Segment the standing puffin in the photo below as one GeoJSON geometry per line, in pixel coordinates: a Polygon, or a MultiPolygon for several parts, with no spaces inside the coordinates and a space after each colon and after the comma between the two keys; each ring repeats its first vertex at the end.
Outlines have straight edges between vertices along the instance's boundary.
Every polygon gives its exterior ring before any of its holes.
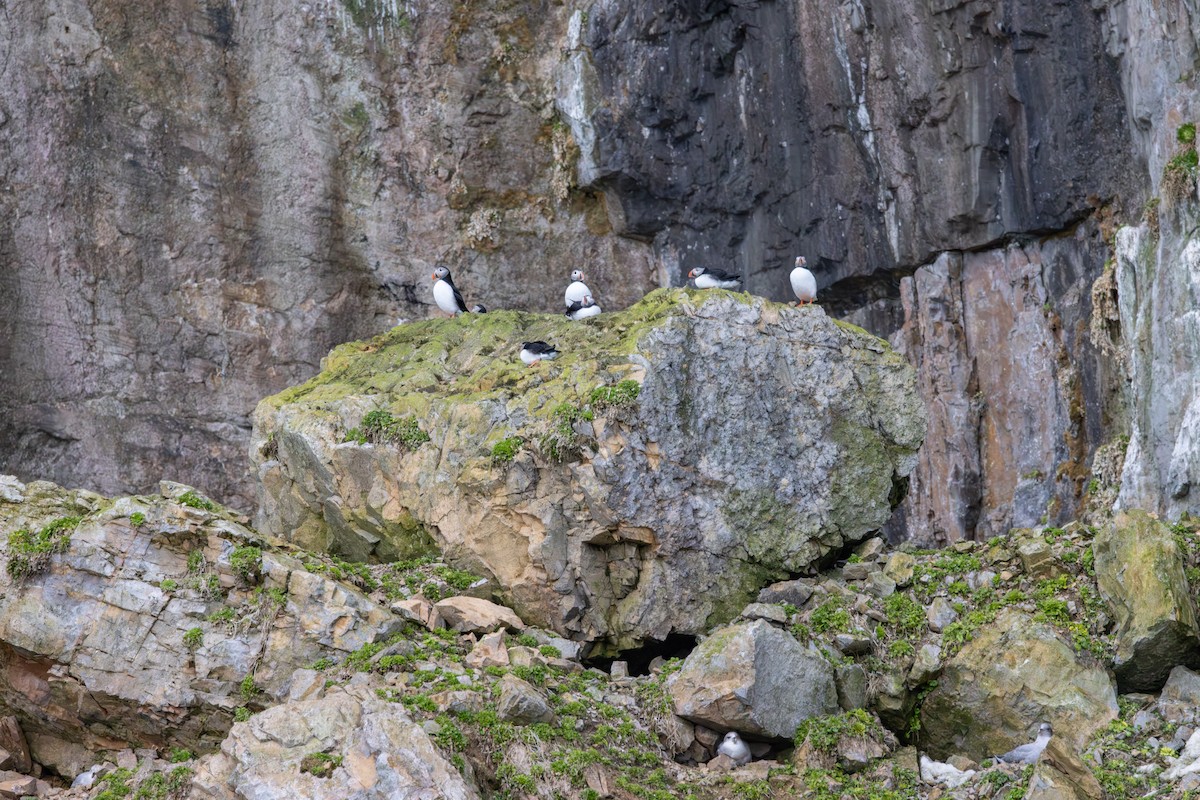
{"type": "Polygon", "coordinates": [[[521,360],[528,366],[532,366],[542,360],[552,360],[557,357],[559,353],[554,346],[542,341],[523,342],[520,354],[521,360]]]}
{"type": "Polygon", "coordinates": [[[596,304],[591,296],[587,295],[579,302],[571,304],[565,312],[565,316],[574,321],[585,319],[597,315],[601,313],[601,308],[596,304]]]}
{"type": "Polygon", "coordinates": [[[572,304],[581,302],[586,297],[592,293],[589,288],[584,282],[584,274],[582,270],[575,269],[570,276],[572,281],[567,288],[564,295],[564,303],[569,308],[572,304]]]}
{"type": "Polygon", "coordinates": [[[815,275],[805,267],[806,259],[801,255],[795,259],[795,267],[790,274],[790,281],[792,289],[798,300],[798,305],[810,304],[815,302],[817,289],[815,275]]]}
{"type": "Polygon", "coordinates": [[[741,275],[728,273],[720,269],[697,267],[689,272],[688,277],[695,279],[695,284],[698,289],[705,289],[720,288],[733,290],[738,288],[741,281],[741,275]]]}
{"type": "Polygon", "coordinates": [[[433,287],[433,294],[436,303],[441,310],[452,315],[464,313],[468,310],[462,295],[454,285],[448,268],[439,265],[431,276],[434,282],[433,287]]]}

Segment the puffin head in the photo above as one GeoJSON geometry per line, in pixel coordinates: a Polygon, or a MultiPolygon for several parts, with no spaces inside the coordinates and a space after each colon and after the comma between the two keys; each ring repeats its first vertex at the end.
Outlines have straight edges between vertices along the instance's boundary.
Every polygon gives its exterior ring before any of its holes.
{"type": "Polygon", "coordinates": [[[795,260],[795,266],[800,267],[805,266],[806,262],[806,258],[802,256],[798,256],[795,260]]]}
{"type": "Polygon", "coordinates": [[[694,278],[698,277],[706,271],[703,267],[698,267],[691,270],[688,274],[688,278],[694,278]]]}
{"type": "Polygon", "coordinates": [[[431,276],[431,279],[435,281],[449,277],[450,273],[449,269],[443,266],[438,266],[431,276]]]}
{"type": "Polygon", "coordinates": [[[571,281],[584,281],[584,274],[582,270],[577,269],[572,271],[571,276],[571,281]]]}

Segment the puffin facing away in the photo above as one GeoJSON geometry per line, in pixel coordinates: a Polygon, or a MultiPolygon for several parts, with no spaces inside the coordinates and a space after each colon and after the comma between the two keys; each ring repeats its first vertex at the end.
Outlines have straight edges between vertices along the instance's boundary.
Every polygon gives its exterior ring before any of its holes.
{"type": "Polygon", "coordinates": [[[532,366],[542,360],[552,360],[557,357],[559,353],[554,346],[542,341],[523,342],[520,354],[521,360],[528,366],[532,366]]]}
{"type": "Polygon", "coordinates": [[[580,302],[571,304],[566,310],[565,314],[570,320],[577,321],[601,314],[601,308],[596,304],[591,296],[587,295],[580,302]]]}
{"type": "Polygon", "coordinates": [[[997,758],[997,760],[1008,763],[1032,764],[1036,762],[1045,748],[1053,732],[1050,723],[1042,722],[1037,737],[1032,743],[1019,746],[997,758]]]}
{"type": "Polygon", "coordinates": [[[733,290],[738,288],[741,281],[741,275],[728,273],[720,269],[697,267],[689,272],[688,277],[695,280],[695,284],[698,289],[705,289],[720,288],[733,290]]]}
{"type": "Polygon", "coordinates": [[[584,274],[582,270],[575,269],[571,274],[572,283],[570,283],[565,292],[564,299],[565,306],[569,308],[572,304],[582,302],[584,298],[591,294],[590,290],[584,282],[584,274]]]}
{"type": "Polygon", "coordinates": [[[817,278],[803,266],[807,263],[803,256],[796,256],[796,268],[792,270],[792,290],[796,295],[797,305],[801,306],[816,302],[817,298],[817,278]]]}
{"type": "Polygon", "coordinates": [[[441,310],[452,315],[467,312],[467,307],[462,295],[454,285],[448,268],[439,265],[431,276],[434,282],[433,287],[433,294],[436,303],[441,310]]]}
{"type": "Polygon", "coordinates": [[[750,762],[752,755],[749,748],[740,737],[736,731],[730,731],[725,736],[718,748],[718,753],[726,755],[734,761],[736,765],[742,766],[750,762]]]}

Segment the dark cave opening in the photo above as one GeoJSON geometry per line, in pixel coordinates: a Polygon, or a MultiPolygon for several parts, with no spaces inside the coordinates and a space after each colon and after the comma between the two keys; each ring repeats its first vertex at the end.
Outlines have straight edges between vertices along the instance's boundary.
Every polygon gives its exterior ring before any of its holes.
{"type": "Polygon", "coordinates": [[[672,633],[663,640],[648,639],[642,647],[622,651],[616,656],[585,659],[584,665],[610,672],[613,662],[624,661],[628,666],[628,674],[635,677],[649,675],[651,662],[660,657],[665,660],[673,658],[686,658],[697,645],[697,638],[692,635],[672,633]]]}

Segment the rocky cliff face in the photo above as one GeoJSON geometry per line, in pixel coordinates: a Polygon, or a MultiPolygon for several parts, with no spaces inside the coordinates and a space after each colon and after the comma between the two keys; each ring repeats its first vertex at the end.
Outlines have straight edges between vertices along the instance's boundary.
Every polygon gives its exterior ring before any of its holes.
{"type": "Polygon", "coordinates": [[[909,366],[880,339],[829,319],[818,307],[792,308],[739,294],[659,290],[627,310],[575,323],[556,316],[501,312],[405,325],[383,336],[335,350],[315,380],[264,401],[256,412],[255,457],[262,487],[258,526],[314,550],[331,549],[349,557],[394,559],[430,537],[447,556],[493,579],[522,617],[576,639],[619,651],[676,634],[696,635],[731,616],[767,583],[810,569],[832,552],[884,525],[902,494],[926,425],[909,366]],[[527,369],[516,356],[522,338],[544,338],[562,350],[559,359],[527,369]]]}
{"type": "MultiPolygon", "coordinates": [[[[934,426],[947,432],[923,457],[902,534],[929,541],[981,536],[1034,518],[1063,519],[1086,503],[1095,448],[1130,427],[1127,502],[1176,511],[1195,504],[1179,494],[1188,467],[1174,455],[1190,400],[1173,407],[1144,370],[1128,396],[1114,354],[1135,346],[1119,336],[1111,353],[1090,337],[1090,283],[1102,276],[1117,223],[1137,223],[1176,149],[1175,130],[1194,117],[1198,12],[1193,0],[1057,3],[968,0],[673,4],[625,1],[452,5],[321,0],[302,6],[173,0],[149,11],[118,0],[60,0],[13,10],[6,21],[0,87],[4,192],[0,204],[0,468],[108,490],[147,488],[168,472],[244,506],[252,502],[244,461],[249,414],[257,398],[311,375],[328,347],[429,312],[426,278],[433,263],[448,262],[471,302],[549,310],[566,270],[585,264],[606,308],[623,308],[654,286],[680,282],[688,267],[710,262],[743,270],[751,291],[782,299],[790,256],[803,252],[816,267],[826,306],[900,342],[921,373],[934,426]],[[1169,441],[1126,419],[1168,418],[1169,441]]],[[[1187,251],[1187,206],[1139,268],[1161,284],[1187,251]]],[[[1141,362],[1171,364],[1177,357],[1160,335],[1141,362]]],[[[1148,308],[1149,295],[1126,284],[1125,308],[1148,308]]]]}

